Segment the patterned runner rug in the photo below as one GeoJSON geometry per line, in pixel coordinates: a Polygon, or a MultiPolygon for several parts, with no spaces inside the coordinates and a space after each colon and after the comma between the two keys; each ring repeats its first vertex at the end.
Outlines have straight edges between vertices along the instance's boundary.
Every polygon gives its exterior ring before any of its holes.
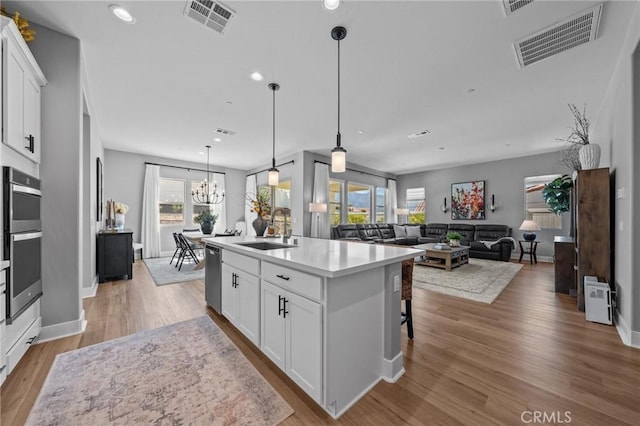
{"type": "Polygon", "coordinates": [[[493,302],[506,287],[523,265],[515,263],[482,259],[470,258],[468,264],[455,268],[450,271],[422,265],[414,265],[413,274],[413,286],[420,288],[489,304],[493,302]]]}
{"type": "Polygon", "coordinates": [[[109,341],[58,355],[55,360],[26,423],[28,425],[131,425],[136,424],[199,425],[245,424],[277,425],[295,411],[271,386],[208,316],[198,318],[109,341]]]}

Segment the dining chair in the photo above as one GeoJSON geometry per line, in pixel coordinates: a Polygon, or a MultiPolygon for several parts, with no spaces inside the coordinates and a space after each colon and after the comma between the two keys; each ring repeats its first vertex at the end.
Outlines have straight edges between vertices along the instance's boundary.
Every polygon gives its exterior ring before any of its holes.
{"type": "Polygon", "coordinates": [[[189,257],[195,264],[199,264],[199,259],[195,253],[191,243],[189,241],[181,232],[178,236],[181,243],[182,250],[181,251],[181,255],[179,259],[179,263],[178,268],[180,271],[185,258],[189,257]]]}
{"type": "Polygon", "coordinates": [[[175,257],[178,256],[177,261],[175,266],[177,266],[178,262],[180,258],[182,249],[180,240],[179,240],[177,232],[173,232],[173,236],[176,247],[176,248],[170,261],[171,265],[175,257]]]}

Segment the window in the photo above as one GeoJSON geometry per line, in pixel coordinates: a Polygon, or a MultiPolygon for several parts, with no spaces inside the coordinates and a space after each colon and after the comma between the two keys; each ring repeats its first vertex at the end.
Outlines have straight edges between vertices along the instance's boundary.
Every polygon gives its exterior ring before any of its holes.
{"type": "Polygon", "coordinates": [[[406,204],[409,211],[408,223],[415,223],[420,224],[425,223],[425,188],[408,188],[406,192],[406,204]]]}
{"type": "MultiPolygon", "coordinates": [[[[274,192],[270,193],[273,189],[269,186],[261,186],[258,191],[264,191],[272,194],[272,200],[275,200],[273,210],[273,224],[275,229],[275,233],[279,235],[283,235],[291,231],[291,180],[280,181],[278,185],[273,188],[274,192]]],[[[271,222],[271,213],[265,216],[265,219],[271,222]]]]}
{"type": "Polygon", "coordinates": [[[376,187],[375,194],[376,194],[375,201],[376,208],[375,215],[375,219],[376,223],[385,223],[385,208],[386,188],[382,187],[376,187]]]}
{"type": "Polygon", "coordinates": [[[329,180],[329,217],[331,225],[337,225],[341,223],[341,214],[342,210],[341,206],[342,202],[343,182],[336,180],[329,180]]]}
{"type": "Polygon", "coordinates": [[[160,204],[160,224],[184,224],[184,204],[185,182],[184,180],[160,178],[159,196],[160,204]]]}
{"type": "Polygon", "coordinates": [[[371,222],[371,205],[373,188],[371,186],[354,183],[349,183],[347,192],[348,216],[348,223],[367,223],[371,222]]]}
{"type": "MultiPolygon", "coordinates": [[[[192,215],[191,222],[195,225],[199,225],[195,221],[195,217],[202,212],[207,210],[211,211],[211,206],[206,204],[200,204],[193,202],[192,209],[192,215]]],[[[201,181],[191,181],[191,191],[189,191],[189,194],[200,188],[201,181]]]]}

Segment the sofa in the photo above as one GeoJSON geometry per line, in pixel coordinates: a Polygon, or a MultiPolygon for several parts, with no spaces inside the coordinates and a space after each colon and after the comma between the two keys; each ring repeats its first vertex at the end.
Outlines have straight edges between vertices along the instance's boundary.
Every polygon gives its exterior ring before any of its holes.
{"type": "Polygon", "coordinates": [[[462,235],[461,244],[470,247],[469,252],[470,257],[505,261],[509,261],[514,245],[514,241],[511,237],[511,229],[507,225],[485,224],[474,225],[470,224],[447,223],[411,224],[401,225],[389,223],[370,223],[366,224],[340,224],[331,228],[331,239],[362,242],[372,244],[388,244],[413,246],[418,244],[446,242],[446,233],[455,231],[462,235]]]}

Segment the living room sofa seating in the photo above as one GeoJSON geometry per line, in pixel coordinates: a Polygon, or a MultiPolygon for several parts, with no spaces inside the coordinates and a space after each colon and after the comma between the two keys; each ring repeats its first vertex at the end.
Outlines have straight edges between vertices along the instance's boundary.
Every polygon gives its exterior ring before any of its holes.
{"type": "Polygon", "coordinates": [[[470,247],[469,252],[470,257],[505,261],[510,261],[511,251],[515,248],[514,241],[511,237],[511,229],[506,225],[477,225],[457,223],[446,224],[442,223],[420,224],[411,224],[401,225],[389,223],[370,223],[368,224],[342,224],[331,227],[331,239],[363,242],[373,244],[418,245],[416,244],[446,242],[446,233],[451,232],[457,232],[462,235],[461,244],[470,247]]]}

